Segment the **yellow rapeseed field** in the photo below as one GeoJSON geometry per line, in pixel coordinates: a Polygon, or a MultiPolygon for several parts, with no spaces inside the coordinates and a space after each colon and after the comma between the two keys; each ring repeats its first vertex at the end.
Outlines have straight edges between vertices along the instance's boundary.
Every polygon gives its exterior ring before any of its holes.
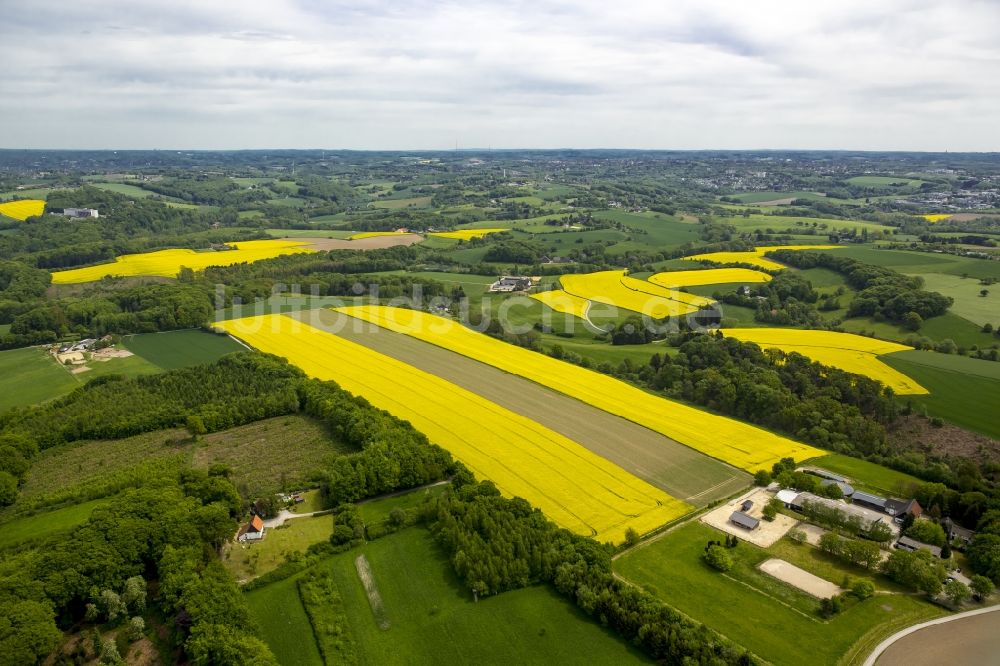
{"type": "Polygon", "coordinates": [[[432,232],[427,235],[431,236],[461,240],[469,240],[473,238],[478,238],[490,234],[511,231],[507,228],[482,228],[480,229],[465,229],[447,232],[432,232]]]}
{"type": "Polygon", "coordinates": [[[688,314],[712,303],[711,299],[664,288],[645,281],[629,277],[622,269],[584,274],[566,274],[559,278],[564,291],[579,298],[606,304],[647,315],[657,319],[688,314]]]}
{"type": "Polygon", "coordinates": [[[469,467],[478,477],[492,480],[505,495],[522,497],[559,525],[602,541],[621,542],[628,527],[643,534],[687,513],[692,508],[554,431],[434,375],[284,315],[265,315],[223,322],[217,326],[262,351],[283,356],[311,376],[334,381],[352,393],[410,423],[469,467]]]}
{"type": "Polygon", "coordinates": [[[783,457],[792,457],[799,461],[825,454],[821,450],[794,441],[754,426],[653,395],[617,379],[522,348],[511,345],[468,329],[455,321],[418,311],[382,306],[337,307],[337,311],[436,345],[531,380],[603,410],[639,424],[701,452],[751,472],[769,468],[783,457]]]}
{"type": "Polygon", "coordinates": [[[290,240],[259,240],[230,243],[236,250],[199,252],[188,249],[172,249],[117,257],[115,262],[64,271],[53,272],[52,277],[53,284],[79,283],[99,280],[106,276],[152,276],[175,277],[183,266],[198,271],[211,266],[226,266],[241,263],[249,263],[288,254],[314,251],[307,247],[309,242],[290,240]]]}
{"type": "Polygon", "coordinates": [[[558,312],[572,315],[586,320],[590,305],[589,301],[570,294],[562,290],[549,290],[551,291],[539,292],[530,296],[558,312]]]}
{"type": "Polygon", "coordinates": [[[757,247],[753,251],[739,252],[718,252],[681,257],[685,260],[704,261],[723,264],[738,263],[751,264],[767,270],[781,270],[787,267],[773,260],[764,258],[765,253],[777,250],[806,250],[835,249],[843,246],[829,245],[788,245],[786,246],[777,246],[757,247]]]}
{"type": "Polygon", "coordinates": [[[367,238],[385,236],[402,235],[406,235],[410,232],[388,231],[377,231],[373,232],[362,232],[356,233],[348,237],[348,240],[359,240],[367,238]]]}
{"type": "Polygon", "coordinates": [[[745,284],[766,282],[772,279],[771,274],[744,268],[719,268],[713,269],[660,272],[649,277],[647,281],[663,287],[675,289],[680,287],[735,283],[745,284]]]}
{"type": "Polygon", "coordinates": [[[0,215],[23,221],[29,217],[41,215],[44,211],[45,201],[41,200],[18,200],[2,203],[0,203],[0,215]]]}
{"type": "Polygon", "coordinates": [[[921,216],[929,222],[934,223],[938,222],[945,219],[952,217],[952,214],[928,214],[921,216]]]}
{"type": "Polygon", "coordinates": [[[927,390],[912,379],[879,360],[876,356],[913,349],[908,346],[858,335],[832,331],[773,328],[746,328],[742,329],[721,329],[723,334],[743,341],[756,343],[763,348],[776,348],[786,352],[796,352],[814,361],[877,380],[890,387],[898,394],[927,394],[927,390]]]}

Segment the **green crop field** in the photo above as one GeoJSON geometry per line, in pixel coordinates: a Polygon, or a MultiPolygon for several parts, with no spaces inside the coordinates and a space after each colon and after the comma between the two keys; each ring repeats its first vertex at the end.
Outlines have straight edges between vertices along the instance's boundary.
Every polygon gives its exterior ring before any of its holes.
{"type": "Polygon", "coordinates": [[[1000,262],[940,253],[879,249],[869,245],[841,247],[835,250],[819,250],[819,252],[830,253],[840,256],[850,257],[866,263],[890,267],[900,272],[908,274],[941,273],[961,276],[966,275],[976,278],[984,278],[989,277],[1000,278],[1000,262]]]}
{"type": "MultiPolygon", "coordinates": [[[[951,338],[960,347],[970,348],[974,345],[988,349],[996,340],[992,334],[982,332],[981,327],[951,312],[925,320],[918,331],[914,332],[890,322],[883,321],[877,322],[870,318],[853,318],[844,320],[841,325],[846,332],[868,334],[873,332],[877,338],[902,342],[912,336],[925,336],[936,342],[951,338]]],[[[846,298],[841,305],[846,305],[846,298]]]]}
{"type": "Polygon", "coordinates": [[[820,225],[827,225],[817,230],[825,233],[813,237],[815,244],[825,244],[827,240],[825,232],[830,230],[863,230],[892,232],[895,228],[875,223],[862,221],[827,218],[814,218],[753,214],[748,216],[736,216],[715,218],[719,222],[734,226],[741,231],[773,229],[778,230],[792,230],[810,228],[820,225]]]}
{"type": "Polygon", "coordinates": [[[266,229],[265,232],[272,237],[281,238],[317,238],[346,239],[358,232],[349,230],[330,230],[290,229],[266,229]]]}
{"type": "Polygon", "coordinates": [[[924,181],[917,179],[913,179],[906,177],[868,176],[857,176],[847,179],[846,182],[852,185],[863,187],[884,187],[896,185],[911,187],[919,187],[924,181]]]}
{"type": "Polygon", "coordinates": [[[407,665],[453,663],[486,664],[612,664],[647,663],[636,650],[593,621],[549,587],[541,586],[511,591],[474,602],[470,593],[454,576],[449,562],[426,530],[411,528],[342,554],[318,565],[330,569],[343,601],[360,663],[407,665]],[[360,553],[368,559],[390,627],[384,631],[377,626],[353,561],[360,553]]]}
{"type": "Polygon", "coordinates": [[[125,346],[136,355],[164,370],[168,370],[211,362],[228,353],[239,351],[246,351],[244,347],[227,336],[210,333],[200,330],[187,330],[127,336],[124,341],[125,346]]]}
{"type": "MultiPolygon", "coordinates": [[[[851,661],[845,657],[859,641],[867,644],[905,626],[943,614],[934,606],[909,595],[882,595],[858,603],[829,621],[822,621],[815,612],[817,600],[758,571],[755,567],[772,554],[743,541],[732,552],[737,565],[726,575],[709,567],[701,558],[706,541],[721,539],[722,533],[694,521],[646,545],[627,552],[614,563],[616,572],[647,590],[668,604],[736,641],[772,664],[798,666],[806,653],[812,663],[832,664],[851,661]]],[[[830,574],[821,568],[814,568],[816,575],[830,574]]],[[[810,566],[807,560],[801,560],[799,566],[810,566]]]]}
{"type": "MultiPolygon", "coordinates": [[[[828,199],[823,194],[809,191],[763,191],[729,195],[729,198],[738,200],[747,204],[754,204],[766,202],[797,198],[826,201],[828,199]]],[[[836,203],[837,199],[831,199],[829,203],[836,203]]]]}
{"type": "Polygon", "coordinates": [[[395,199],[383,199],[375,201],[370,205],[374,208],[391,209],[414,208],[424,208],[430,206],[432,197],[428,196],[420,196],[416,197],[395,199]]]}
{"type": "Polygon", "coordinates": [[[993,287],[982,285],[977,278],[965,278],[955,275],[935,273],[923,273],[924,289],[937,292],[954,299],[954,303],[950,308],[951,312],[981,326],[986,323],[1000,325],[1000,285],[993,287]],[[980,294],[984,288],[989,292],[985,297],[980,294]]]}
{"type": "Polygon", "coordinates": [[[610,220],[624,224],[630,229],[635,230],[631,235],[633,240],[623,242],[612,248],[613,253],[619,254],[632,249],[648,249],[652,247],[677,246],[689,242],[696,242],[699,238],[699,231],[697,225],[692,225],[660,213],[631,213],[619,210],[607,210],[594,213],[594,218],[610,220]]]}
{"type": "Polygon", "coordinates": [[[995,376],[1000,369],[1000,363],[926,351],[905,351],[881,357],[887,364],[911,377],[930,391],[930,395],[911,397],[915,404],[925,406],[928,413],[969,429],[1000,440],[1000,422],[996,418],[996,407],[1000,402],[1000,377],[995,376]]]}
{"type": "Polygon", "coordinates": [[[155,193],[149,190],[133,185],[124,183],[102,182],[91,182],[90,185],[99,189],[125,195],[132,196],[138,198],[146,198],[154,195],[155,193]]]}
{"type": "Polygon", "coordinates": [[[13,407],[33,404],[47,400],[69,392],[81,384],[66,368],[60,367],[46,349],[35,347],[0,352],[0,411],[13,407]]]}
{"type": "Polygon", "coordinates": [[[271,649],[280,664],[300,666],[323,666],[324,662],[318,648],[309,619],[302,605],[298,590],[298,579],[302,576],[294,576],[246,593],[245,597],[251,613],[260,628],[259,636],[271,649]]]}
{"type": "Polygon", "coordinates": [[[891,494],[909,497],[907,489],[923,483],[920,479],[870,462],[839,454],[832,454],[811,460],[807,463],[848,477],[853,485],[860,489],[865,489],[879,493],[891,494]]]}
{"type": "Polygon", "coordinates": [[[66,532],[86,521],[94,509],[101,505],[106,504],[108,500],[94,500],[46,512],[14,519],[0,524],[0,548],[12,546],[27,540],[42,539],[59,533],[66,532]]]}

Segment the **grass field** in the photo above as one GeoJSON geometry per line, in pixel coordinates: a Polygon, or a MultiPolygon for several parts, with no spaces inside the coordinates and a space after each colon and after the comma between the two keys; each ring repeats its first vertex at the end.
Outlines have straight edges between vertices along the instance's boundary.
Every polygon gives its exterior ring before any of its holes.
{"type": "Polygon", "coordinates": [[[815,218],[772,215],[750,214],[752,215],[716,218],[719,222],[736,227],[739,231],[764,230],[768,229],[777,230],[793,230],[811,228],[815,225],[826,225],[818,231],[822,234],[818,238],[824,238],[827,231],[855,230],[859,232],[863,230],[892,233],[896,228],[876,223],[854,220],[847,220],[832,218],[815,218]]]}
{"type": "Polygon", "coordinates": [[[224,546],[222,561],[239,582],[243,582],[272,571],[285,562],[288,556],[294,553],[304,554],[310,545],[328,540],[333,531],[333,519],[329,514],[320,516],[309,516],[288,520],[280,527],[266,529],[264,538],[260,541],[242,544],[230,541],[224,546]]]}
{"type": "Polygon", "coordinates": [[[848,332],[873,332],[879,338],[903,342],[910,336],[925,336],[934,341],[951,339],[959,346],[969,348],[974,345],[988,349],[996,340],[991,333],[982,333],[981,327],[951,312],[925,320],[917,333],[887,321],[876,322],[871,318],[854,318],[843,320],[841,327],[848,332]]]}
{"type": "Polygon", "coordinates": [[[786,456],[801,459],[820,455],[819,450],[750,425],[656,396],[614,378],[511,345],[463,327],[456,322],[414,311],[374,306],[341,309],[344,313],[417,338],[520,376],[662,434],[703,453],[748,471],[771,467],[773,463],[786,456]]]}
{"type": "Polygon", "coordinates": [[[276,238],[315,238],[348,239],[357,232],[346,230],[331,230],[289,229],[266,229],[265,232],[269,235],[276,238]]]}
{"type": "Polygon", "coordinates": [[[633,213],[613,209],[593,212],[595,219],[607,219],[626,225],[632,232],[632,241],[625,241],[609,249],[609,254],[618,254],[631,249],[648,249],[652,247],[675,247],[685,243],[698,241],[698,227],[659,213],[633,213]]]}
{"type": "Polygon", "coordinates": [[[865,176],[850,177],[846,182],[852,185],[863,187],[884,187],[896,185],[900,185],[910,187],[918,187],[925,181],[903,177],[872,176],[865,176]]]}
{"type": "Polygon", "coordinates": [[[980,326],[987,323],[1000,325],[1000,288],[984,287],[976,278],[965,278],[955,275],[932,273],[923,273],[924,288],[928,290],[938,292],[955,300],[949,311],[980,326]],[[980,295],[983,288],[990,292],[985,297],[980,295]]]}
{"type": "Polygon", "coordinates": [[[198,329],[143,334],[128,336],[124,339],[124,344],[130,351],[161,369],[169,370],[212,362],[226,354],[238,351],[246,351],[244,347],[227,336],[211,333],[198,329]]]}
{"type": "Polygon", "coordinates": [[[14,519],[0,524],[0,548],[12,546],[27,540],[41,539],[56,534],[68,531],[86,521],[94,509],[101,505],[106,504],[108,500],[95,500],[46,512],[14,519]]]}
{"type": "Polygon", "coordinates": [[[426,530],[412,528],[361,546],[317,566],[329,568],[341,595],[360,663],[387,665],[445,664],[617,664],[646,663],[645,658],[629,645],[587,617],[549,587],[541,586],[511,591],[474,602],[468,590],[455,577],[447,560],[426,530]],[[383,631],[377,626],[353,561],[361,552],[367,557],[383,602],[390,629],[383,631]]]}
{"type": "Polygon", "coordinates": [[[810,461],[809,464],[843,475],[851,479],[851,483],[858,488],[901,497],[910,497],[907,491],[914,486],[924,483],[920,479],[870,462],[839,454],[831,454],[810,461]]]}
{"type": "Polygon", "coordinates": [[[422,208],[430,206],[432,197],[428,196],[394,199],[382,199],[372,202],[371,205],[374,208],[389,209],[415,208],[422,208]]]}
{"type": "Polygon", "coordinates": [[[260,628],[259,637],[269,646],[280,664],[299,666],[323,666],[324,662],[318,648],[309,619],[302,605],[298,590],[298,580],[301,576],[297,575],[249,592],[245,595],[251,614],[260,628]]]}
{"type": "Polygon", "coordinates": [[[764,659],[779,665],[799,666],[807,653],[811,663],[824,664],[851,663],[850,655],[855,644],[887,635],[904,626],[942,614],[941,610],[914,597],[902,595],[880,596],[861,602],[829,621],[823,621],[813,612],[819,603],[803,593],[758,572],[755,566],[771,555],[766,551],[742,541],[732,553],[738,562],[728,574],[721,574],[704,563],[701,557],[706,541],[721,538],[721,533],[699,523],[692,522],[642,547],[631,550],[614,562],[616,572],[643,587],[670,605],[743,645],[764,659]]]}
{"type": "Polygon", "coordinates": [[[837,256],[849,257],[868,263],[885,266],[906,274],[941,273],[961,276],[966,275],[976,278],[994,277],[1000,279],[1000,262],[982,259],[935,253],[882,249],[863,245],[859,246],[844,246],[836,250],[837,256]]]}
{"type": "MultiPolygon", "coordinates": [[[[749,476],[732,467],[680,444],[660,434],[526,379],[418,339],[383,329],[356,330],[354,325],[362,322],[328,310],[299,314],[315,327],[338,331],[338,335],[442,378],[563,435],[668,493],[698,506],[728,495],[749,484],[749,476]]],[[[601,343],[602,347],[623,354],[632,351],[644,353],[644,358],[631,355],[644,364],[654,351],[666,349],[661,345],[622,347],[601,343]]],[[[569,341],[559,338],[561,344],[569,341]]]]}
{"type": "Polygon", "coordinates": [[[207,468],[214,463],[222,463],[232,469],[234,482],[252,498],[263,494],[295,489],[307,482],[312,472],[337,455],[354,452],[353,448],[334,439],[322,423],[302,415],[289,415],[259,421],[225,431],[204,435],[193,448],[192,465],[197,468],[207,468]]]}
{"type": "Polygon", "coordinates": [[[1000,440],[1000,422],[996,417],[996,407],[1000,402],[1000,378],[995,376],[1000,367],[999,363],[925,351],[908,351],[883,357],[886,363],[914,378],[930,391],[930,395],[913,397],[914,402],[925,407],[930,415],[939,417],[962,427],[979,432],[1000,440]]]}
{"type": "Polygon", "coordinates": [[[313,377],[336,380],[343,388],[406,420],[469,467],[480,478],[491,479],[506,496],[521,496],[561,526],[603,541],[621,542],[628,527],[644,534],[686,513],[691,507],[603,459],[569,438],[441,378],[286,316],[276,315],[221,323],[222,327],[264,352],[283,355],[313,377]]]}
{"type": "Polygon", "coordinates": [[[68,371],[60,366],[44,348],[31,347],[0,352],[0,411],[13,407],[38,403],[69,392],[81,385],[68,371]]]}
{"type": "Polygon", "coordinates": [[[321,463],[324,457],[349,450],[330,437],[319,423],[303,416],[289,415],[264,420],[204,436],[197,444],[190,441],[188,433],[182,429],[161,430],[117,440],[84,441],[45,450],[35,460],[23,487],[19,502],[85,485],[93,485],[108,477],[133,470],[144,463],[178,455],[188,464],[204,468],[214,462],[221,462],[233,469],[235,483],[253,493],[280,490],[283,481],[291,486],[305,481],[307,475],[321,463]]]}
{"type": "Polygon", "coordinates": [[[88,185],[102,190],[139,198],[147,198],[153,196],[154,192],[137,186],[125,183],[99,182],[92,182],[88,185]]]}

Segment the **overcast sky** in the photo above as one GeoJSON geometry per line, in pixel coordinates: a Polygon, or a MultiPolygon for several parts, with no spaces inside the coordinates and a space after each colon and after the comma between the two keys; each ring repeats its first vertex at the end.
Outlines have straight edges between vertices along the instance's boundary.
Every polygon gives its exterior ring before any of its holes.
{"type": "Polygon", "coordinates": [[[26,0],[5,2],[0,30],[0,147],[127,148],[281,148],[428,149],[462,147],[803,148],[997,151],[1000,143],[1000,0],[756,0],[584,1],[425,2],[421,0],[340,3],[335,0],[26,0]]]}

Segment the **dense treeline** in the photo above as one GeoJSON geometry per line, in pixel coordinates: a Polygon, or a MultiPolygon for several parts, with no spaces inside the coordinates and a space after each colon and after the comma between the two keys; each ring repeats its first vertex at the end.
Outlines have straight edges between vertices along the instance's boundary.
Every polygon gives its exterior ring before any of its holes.
{"type": "Polygon", "coordinates": [[[296,412],[299,407],[298,386],[305,377],[298,369],[273,356],[237,351],[212,364],[180,369],[161,374],[127,378],[113,375],[97,378],[67,396],[39,406],[12,410],[0,415],[0,427],[6,432],[17,432],[29,436],[42,449],[82,439],[117,439],[155,430],[186,425],[191,417],[199,418],[206,431],[216,431],[271,417],[296,412]]]}
{"type": "Polygon", "coordinates": [[[923,282],[920,277],[904,275],[885,267],[867,264],[851,258],[828,254],[780,250],[768,254],[774,259],[801,269],[820,267],[831,269],[843,275],[848,284],[859,292],[848,306],[847,316],[880,316],[899,323],[908,323],[914,319],[909,314],[914,313],[920,318],[915,322],[919,328],[919,321],[944,314],[954,301],[949,297],[921,289],[923,282]]]}
{"type": "Polygon", "coordinates": [[[402,489],[412,488],[442,479],[455,472],[457,464],[446,451],[432,444],[409,424],[373,407],[363,399],[351,395],[332,382],[309,381],[301,387],[303,408],[306,413],[323,420],[337,439],[353,445],[359,449],[358,453],[335,458],[331,466],[319,473],[321,489],[328,505],[336,505],[402,489]]]}
{"type": "MultiPolygon", "coordinates": [[[[796,273],[784,271],[778,273],[771,281],[754,286],[745,293],[736,292],[727,294],[717,294],[717,299],[725,303],[755,309],[755,319],[760,322],[783,326],[792,325],[806,325],[812,328],[825,328],[826,325],[816,306],[820,296],[812,287],[810,282],[796,273]]],[[[835,299],[826,298],[823,302],[823,309],[836,309],[840,306],[835,299]]]]}
{"type": "Polygon", "coordinates": [[[890,393],[879,382],[815,363],[797,353],[786,354],[777,350],[762,351],[757,345],[719,336],[685,333],[670,341],[680,346],[675,357],[654,355],[647,366],[638,367],[627,362],[617,370],[628,378],[665,392],[669,396],[683,399],[738,418],[786,433],[797,439],[840,452],[862,456],[885,452],[885,426],[897,418],[898,408],[890,393]]]}
{"type": "Polygon", "coordinates": [[[208,286],[191,284],[149,284],[127,289],[93,293],[87,296],[28,302],[0,301],[0,323],[10,322],[10,332],[0,337],[0,349],[53,341],[71,336],[83,337],[110,334],[142,333],[200,327],[210,320],[214,309],[214,295],[208,286]]]}
{"type": "Polygon", "coordinates": [[[155,581],[153,604],[165,614],[175,642],[193,664],[270,665],[277,664],[266,645],[254,636],[256,630],[236,583],[217,560],[217,547],[234,533],[241,500],[225,472],[212,474],[188,470],[176,475],[163,475],[144,488],[130,490],[93,512],[89,520],[74,530],[72,539],[53,538],[37,549],[10,556],[11,566],[0,568],[0,611],[8,624],[0,630],[0,649],[4,663],[34,663],[54,649],[63,636],[58,628],[72,628],[82,622],[100,623],[103,618],[111,627],[133,614],[141,618],[146,610],[147,583],[155,581]]]}
{"type": "Polygon", "coordinates": [[[457,491],[438,500],[431,529],[448,553],[457,574],[477,595],[494,594],[540,582],[550,583],[590,616],[634,643],[653,658],[663,663],[708,664],[752,664],[757,661],[744,650],[729,643],[705,627],[685,618],[648,594],[617,579],[612,575],[610,552],[595,542],[558,528],[521,498],[504,499],[490,482],[473,483],[456,478],[457,491]]]}

